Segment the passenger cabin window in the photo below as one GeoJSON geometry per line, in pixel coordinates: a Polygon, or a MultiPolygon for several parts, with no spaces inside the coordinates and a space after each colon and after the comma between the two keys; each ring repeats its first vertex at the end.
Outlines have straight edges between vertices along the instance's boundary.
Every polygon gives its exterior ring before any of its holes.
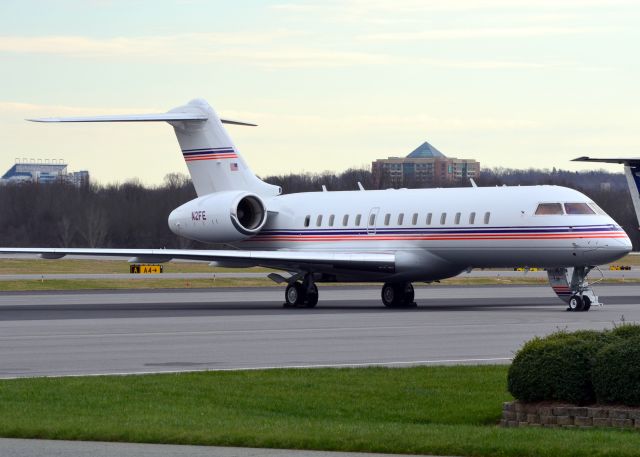
{"type": "Polygon", "coordinates": [[[318,215],[316,222],[316,224],[319,228],[322,224],[323,215],[322,217],[322,215],[318,215]]]}
{"type": "Polygon", "coordinates": [[[486,212],[484,216],[484,224],[489,224],[490,220],[490,216],[491,216],[490,212],[486,212]]]}
{"type": "Polygon", "coordinates": [[[540,203],[536,209],[535,215],[560,215],[564,214],[561,203],[540,203]]]}
{"type": "Polygon", "coordinates": [[[447,216],[446,212],[441,213],[440,224],[443,225],[446,223],[446,218],[447,216]]]}
{"type": "Polygon", "coordinates": [[[343,217],[343,221],[342,224],[343,226],[347,226],[348,224],[349,219],[349,215],[345,214],[343,217]]]}
{"type": "Polygon", "coordinates": [[[385,216],[384,221],[384,225],[388,226],[390,222],[390,215],[388,212],[385,216]]]}
{"type": "Polygon", "coordinates": [[[475,218],[476,214],[475,212],[471,212],[469,216],[469,224],[472,225],[475,223],[475,218]]]}
{"type": "Polygon", "coordinates": [[[594,210],[586,203],[564,203],[565,211],[567,215],[590,215],[595,214],[594,210]]]}
{"type": "Polygon", "coordinates": [[[329,226],[331,226],[331,228],[334,224],[335,219],[335,215],[331,214],[333,215],[330,215],[329,220],[329,226]]]}
{"type": "Polygon", "coordinates": [[[357,214],[355,220],[355,226],[360,226],[361,224],[361,214],[357,214]]]}
{"type": "Polygon", "coordinates": [[[432,221],[432,213],[428,213],[426,219],[426,225],[431,225],[432,221]]]}
{"type": "Polygon", "coordinates": [[[310,215],[307,215],[305,218],[304,223],[304,227],[309,227],[310,223],[310,215]]]}
{"type": "Polygon", "coordinates": [[[402,225],[403,223],[404,218],[404,214],[402,213],[401,212],[398,216],[398,220],[397,221],[398,225],[402,225]]]}
{"type": "Polygon", "coordinates": [[[454,224],[458,225],[460,224],[461,214],[460,212],[455,213],[454,224]]]}
{"type": "Polygon", "coordinates": [[[375,224],[375,220],[376,216],[373,212],[372,214],[370,214],[369,222],[369,226],[374,226],[375,224]]]}
{"type": "Polygon", "coordinates": [[[418,217],[418,213],[414,213],[412,217],[412,225],[417,225],[418,217]]]}

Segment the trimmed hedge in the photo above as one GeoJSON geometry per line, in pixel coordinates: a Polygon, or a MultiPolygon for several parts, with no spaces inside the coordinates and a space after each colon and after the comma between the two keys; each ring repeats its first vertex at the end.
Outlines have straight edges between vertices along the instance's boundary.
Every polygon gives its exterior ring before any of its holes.
{"type": "Polygon", "coordinates": [[[630,406],[640,406],[640,336],[631,333],[632,337],[616,341],[606,346],[596,354],[593,364],[592,376],[595,393],[598,402],[605,403],[618,403],[630,406]]]}
{"type": "Polygon", "coordinates": [[[640,404],[640,325],[625,324],[612,330],[598,331],[582,330],[571,333],[560,331],[543,338],[537,337],[529,341],[518,351],[508,372],[508,390],[516,398],[524,402],[559,401],[581,405],[590,404],[596,401],[622,403],[631,406],[640,404]]]}
{"type": "Polygon", "coordinates": [[[509,370],[508,377],[508,389],[515,398],[527,402],[532,402],[549,400],[554,401],[563,401],[578,404],[587,404],[595,401],[595,394],[591,380],[591,362],[595,354],[602,343],[602,335],[597,332],[583,332],[579,335],[564,333],[556,333],[544,338],[537,338],[525,344],[523,348],[517,353],[509,370]]]}

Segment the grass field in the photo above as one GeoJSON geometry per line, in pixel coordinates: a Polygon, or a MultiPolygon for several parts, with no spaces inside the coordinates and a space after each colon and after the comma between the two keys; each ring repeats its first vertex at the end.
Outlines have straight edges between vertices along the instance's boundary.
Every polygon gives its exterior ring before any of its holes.
{"type": "MultiPolygon", "coordinates": [[[[35,258],[31,259],[22,259],[0,258],[0,274],[50,274],[83,273],[107,274],[114,273],[129,273],[129,263],[125,260],[66,259],[52,260],[47,260],[35,258]]],[[[209,267],[207,262],[168,262],[163,264],[165,273],[203,273],[226,272],[267,272],[272,270],[257,267],[253,268],[231,268],[209,267]]],[[[640,255],[629,255],[619,261],[615,262],[615,265],[640,266],[640,255]]],[[[603,269],[609,268],[606,265],[603,269]]]]}
{"type": "MultiPolygon", "coordinates": [[[[142,279],[134,276],[130,279],[57,279],[0,281],[0,291],[27,291],[50,290],[111,290],[134,289],[199,289],[229,287],[285,287],[265,278],[231,278],[191,279],[161,279],[161,275],[154,275],[153,279],[148,278],[142,279]]],[[[444,280],[438,283],[426,284],[415,284],[415,288],[460,285],[493,285],[502,284],[521,285],[525,284],[536,285],[546,285],[549,281],[539,278],[525,277],[516,279],[492,278],[455,278],[444,280]]],[[[337,283],[320,284],[320,287],[331,287],[343,284],[337,283]]]]}
{"type": "MultiPolygon", "coordinates": [[[[238,272],[269,272],[274,270],[262,268],[212,268],[205,262],[169,262],[164,264],[164,273],[211,273],[211,279],[165,279],[160,275],[133,275],[126,279],[52,279],[0,281],[0,291],[60,290],[123,289],[157,289],[170,288],[175,289],[196,288],[278,286],[267,278],[214,278],[215,273],[238,272]]],[[[0,274],[62,274],[85,273],[107,274],[116,273],[129,273],[129,264],[124,260],[98,260],[68,259],[54,260],[32,259],[0,259],[0,274]]],[[[438,283],[433,283],[426,287],[442,285],[496,285],[501,284],[524,285],[543,285],[548,284],[546,277],[529,276],[518,273],[514,276],[505,276],[510,272],[506,271],[494,277],[467,277],[463,276],[444,280],[438,283]]],[[[615,264],[626,265],[640,263],[640,256],[629,256],[615,264]]],[[[614,283],[635,282],[631,279],[605,279],[604,283],[614,283]]],[[[417,288],[422,286],[416,283],[417,288]]]]}
{"type": "Polygon", "coordinates": [[[212,372],[137,376],[21,379],[0,381],[0,436],[11,437],[145,442],[404,453],[428,453],[442,455],[507,456],[637,456],[640,449],[640,432],[615,430],[503,429],[497,426],[503,402],[511,399],[505,388],[507,366],[458,366],[450,367],[320,369],[212,372]]]}
{"type": "MultiPolygon", "coordinates": [[[[161,279],[161,275],[154,275],[153,278],[141,278],[133,276],[129,279],[57,279],[0,281],[0,291],[27,291],[50,290],[100,290],[145,289],[198,289],[232,287],[285,287],[265,278],[221,278],[201,279],[161,279]]],[[[414,283],[415,288],[447,286],[516,285],[548,285],[547,278],[524,277],[502,278],[472,278],[466,278],[462,277],[443,280],[437,283],[425,284],[414,283]]],[[[634,279],[606,279],[601,283],[625,283],[634,282],[634,279]]],[[[339,283],[320,284],[320,287],[329,287],[343,285],[339,283]]]]}
{"type": "MultiPolygon", "coordinates": [[[[57,260],[31,259],[5,259],[0,259],[0,274],[54,274],[87,273],[103,274],[120,273],[124,274],[129,273],[129,264],[126,260],[62,259],[57,260]]],[[[229,268],[209,267],[207,262],[168,262],[163,264],[165,273],[205,273],[241,271],[252,272],[261,272],[272,271],[263,268],[233,269],[229,268]]]]}

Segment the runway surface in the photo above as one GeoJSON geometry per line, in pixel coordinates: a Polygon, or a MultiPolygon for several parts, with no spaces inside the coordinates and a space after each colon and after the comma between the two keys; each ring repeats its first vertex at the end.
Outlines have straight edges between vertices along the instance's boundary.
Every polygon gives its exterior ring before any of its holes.
{"type": "Polygon", "coordinates": [[[621,320],[640,321],[640,285],[600,285],[596,290],[608,305],[585,313],[568,313],[549,287],[521,286],[446,287],[430,286],[415,288],[419,308],[400,310],[385,309],[380,303],[378,287],[322,287],[317,309],[282,309],[282,288],[137,291],[0,293],[0,377],[45,376],[185,371],[189,370],[361,365],[378,364],[394,366],[440,363],[507,363],[524,340],[560,329],[605,328],[621,320]]]}

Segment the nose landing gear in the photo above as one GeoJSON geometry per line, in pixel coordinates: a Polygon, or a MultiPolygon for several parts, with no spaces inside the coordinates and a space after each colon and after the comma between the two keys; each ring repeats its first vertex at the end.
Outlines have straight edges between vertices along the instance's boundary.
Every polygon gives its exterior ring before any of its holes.
{"type": "Polygon", "coordinates": [[[567,311],[576,312],[587,311],[591,308],[592,304],[602,306],[586,278],[588,273],[595,267],[591,266],[568,268],[556,268],[547,270],[549,280],[550,284],[554,291],[568,306],[567,311]]]}

